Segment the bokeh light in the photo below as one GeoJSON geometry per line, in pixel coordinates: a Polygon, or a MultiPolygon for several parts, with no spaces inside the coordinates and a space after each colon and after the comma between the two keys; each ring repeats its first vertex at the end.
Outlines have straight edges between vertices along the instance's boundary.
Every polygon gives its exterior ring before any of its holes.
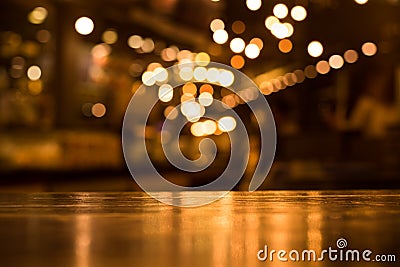
{"type": "Polygon", "coordinates": [[[244,67],[245,63],[245,59],[240,55],[235,55],[231,58],[230,62],[231,66],[235,68],[236,69],[240,69],[244,67]]]}
{"type": "Polygon", "coordinates": [[[344,58],[347,63],[355,63],[358,59],[358,55],[357,51],[353,50],[347,50],[344,54],[344,58]]]}
{"type": "Polygon", "coordinates": [[[88,17],[81,17],[77,19],[75,23],[75,28],[78,33],[82,35],[87,35],[93,32],[94,28],[94,22],[88,17]]]}
{"type": "Polygon", "coordinates": [[[241,34],[245,31],[246,27],[244,23],[240,20],[236,20],[238,21],[234,21],[231,27],[233,32],[237,34],[241,34]]]}
{"type": "Polygon", "coordinates": [[[283,53],[290,53],[288,52],[292,51],[293,46],[292,42],[288,39],[284,39],[280,41],[278,45],[279,50],[283,53]]]}
{"type": "Polygon", "coordinates": [[[199,52],[201,53],[196,54],[195,59],[195,63],[196,61],[197,65],[202,66],[207,66],[209,64],[210,60],[210,55],[209,57],[208,53],[204,52],[199,52]]]}
{"type": "Polygon", "coordinates": [[[276,17],[281,19],[285,18],[288,14],[288,9],[286,5],[282,3],[278,3],[280,4],[275,5],[273,9],[273,13],[275,16],[276,17]]]}
{"type": "Polygon", "coordinates": [[[269,30],[271,30],[273,25],[277,23],[279,23],[279,19],[274,16],[270,16],[266,18],[265,23],[265,27],[269,30]]]}
{"type": "Polygon", "coordinates": [[[316,65],[316,71],[321,74],[327,74],[330,70],[330,66],[328,62],[324,60],[319,61],[316,65]]]}
{"type": "Polygon", "coordinates": [[[246,6],[247,6],[249,10],[254,11],[258,10],[258,8],[259,10],[262,4],[262,1],[260,0],[246,0],[246,6]]]}
{"type": "Polygon", "coordinates": [[[35,7],[28,15],[28,19],[30,23],[35,24],[41,24],[44,22],[48,15],[48,12],[46,8],[42,7],[35,7]]]}
{"type": "Polygon", "coordinates": [[[248,58],[253,59],[257,58],[259,56],[260,52],[260,51],[259,47],[255,44],[248,44],[245,49],[245,54],[248,58]]]}
{"type": "Polygon", "coordinates": [[[97,103],[93,105],[91,109],[92,115],[98,118],[99,118],[103,117],[106,113],[106,108],[104,104],[100,103],[97,103]]]}
{"type": "Polygon", "coordinates": [[[228,38],[228,33],[223,29],[218,29],[220,30],[216,30],[213,35],[213,40],[218,44],[223,44],[227,42],[228,38]]]}
{"type": "Polygon", "coordinates": [[[246,45],[243,39],[238,37],[233,39],[232,39],[230,43],[230,49],[235,53],[240,53],[244,50],[246,45]]]}
{"type": "Polygon", "coordinates": [[[35,65],[33,65],[29,67],[27,71],[27,75],[30,80],[33,81],[39,80],[41,78],[42,72],[39,66],[35,65]]]}
{"type": "Polygon", "coordinates": [[[116,31],[113,29],[109,29],[103,32],[102,37],[103,42],[108,44],[112,44],[116,43],[118,39],[118,35],[116,31]]]}
{"type": "Polygon", "coordinates": [[[357,4],[362,5],[367,3],[369,1],[367,0],[354,0],[357,4]]]}
{"type": "Polygon", "coordinates": [[[322,44],[318,41],[313,41],[311,42],[310,42],[307,48],[309,55],[313,57],[317,57],[321,56],[323,52],[323,48],[322,44]]]}
{"type": "Polygon", "coordinates": [[[342,57],[339,55],[332,55],[329,59],[329,64],[331,68],[335,69],[339,69],[344,65],[344,61],[343,57],[342,57]]]}
{"type": "Polygon", "coordinates": [[[128,45],[132,48],[137,49],[141,47],[143,42],[143,40],[141,36],[137,35],[133,35],[128,38],[128,45]]]}
{"type": "Polygon", "coordinates": [[[224,29],[225,27],[225,26],[224,22],[220,19],[215,19],[211,21],[210,25],[210,29],[214,32],[218,30],[224,29]]]}
{"type": "Polygon", "coordinates": [[[172,100],[173,96],[173,87],[171,85],[167,84],[164,84],[159,87],[158,95],[159,99],[163,102],[168,102],[172,100]]]}
{"type": "Polygon", "coordinates": [[[230,116],[226,116],[221,118],[218,120],[218,128],[223,132],[229,132],[233,131],[236,127],[236,122],[235,118],[234,118],[230,116]]]}
{"type": "Polygon", "coordinates": [[[202,92],[199,96],[199,103],[204,106],[206,106],[206,107],[211,105],[213,101],[213,95],[208,92],[202,92]]]}
{"type": "Polygon", "coordinates": [[[307,17],[307,13],[306,9],[302,6],[296,6],[292,8],[291,12],[291,16],[294,20],[298,21],[302,21],[307,17]]]}
{"type": "Polygon", "coordinates": [[[364,55],[368,56],[372,56],[376,54],[377,52],[377,45],[372,42],[367,42],[363,44],[361,48],[364,55]]]}

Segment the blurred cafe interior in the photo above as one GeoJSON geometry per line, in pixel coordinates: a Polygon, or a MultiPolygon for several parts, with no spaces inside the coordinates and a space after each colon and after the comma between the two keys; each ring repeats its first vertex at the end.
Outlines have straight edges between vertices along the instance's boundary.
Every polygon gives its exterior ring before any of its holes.
{"type": "MultiPolygon", "coordinates": [[[[400,0],[358,0],[350,1],[328,0],[276,0],[272,1],[196,0],[40,0],[36,1],[2,0],[0,4],[0,191],[28,192],[77,191],[121,191],[140,190],[130,175],[122,153],[121,132],[124,115],[131,98],[142,84],[152,83],[148,77],[175,64],[193,62],[219,62],[241,71],[253,80],[270,106],[275,120],[277,139],[275,161],[261,189],[323,189],[400,188],[400,0]]],[[[196,97],[204,107],[215,98],[239,114],[248,131],[251,150],[247,170],[235,190],[245,190],[258,159],[260,141],[258,125],[246,103],[256,96],[249,94],[238,95],[221,86],[188,81],[170,96],[162,96],[152,112],[145,133],[148,152],[157,170],[174,183],[188,186],[206,184],[214,179],[225,169],[230,153],[228,133],[218,122],[202,118],[189,121],[180,134],[180,147],[184,155],[193,160],[199,155],[198,143],[205,137],[213,139],[218,149],[216,160],[206,170],[190,175],[172,166],[165,157],[161,144],[161,125],[179,103],[196,97]]]]}

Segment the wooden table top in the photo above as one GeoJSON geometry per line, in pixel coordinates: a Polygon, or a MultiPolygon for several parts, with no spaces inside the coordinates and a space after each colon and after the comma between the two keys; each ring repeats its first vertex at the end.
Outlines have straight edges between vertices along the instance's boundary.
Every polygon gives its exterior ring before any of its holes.
{"type": "MultiPolygon", "coordinates": [[[[280,191],[232,192],[216,202],[197,208],[184,208],[169,206],[158,202],[142,192],[104,193],[44,193],[22,194],[0,194],[0,266],[8,267],[19,266],[92,267],[201,266],[293,266],[376,266],[400,266],[400,190],[358,191],[280,191]],[[395,255],[398,263],[358,262],[335,263],[327,259],[318,262],[287,263],[277,259],[260,261],[256,254],[267,246],[269,250],[313,250],[319,252],[330,247],[337,248],[337,240],[341,238],[347,239],[347,249],[371,250],[374,254],[395,255]]],[[[183,195],[166,193],[178,201],[183,195]]]]}

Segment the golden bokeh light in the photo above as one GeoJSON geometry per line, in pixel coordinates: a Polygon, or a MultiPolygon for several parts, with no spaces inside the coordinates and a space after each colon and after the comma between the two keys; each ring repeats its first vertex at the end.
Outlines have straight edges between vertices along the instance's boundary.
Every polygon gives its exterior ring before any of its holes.
{"type": "Polygon", "coordinates": [[[344,58],[347,63],[355,63],[358,59],[358,55],[357,51],[353,50],[347,50],[344,54],[344,58]]]}
{"type": "Polygon", "coordinates": [[[236,122],[235,118],[234,118],[230,116],[226,116],[221,118],[218,120],[218,128],[223,132],[229,132],[233,131],[236,127],[236,122]]]}
{"type": "Polygon", "coordinates": [[[215,19],[211,21],[210,25],[210,29],[214,32],[218,30],[224,29],[225,27],[225,26],[224,22],[220,19],[215,19]]]}
{"type": "Polygon", "coordinates": [[[245,59],[240,55],[235,55],[231,58],[230,62],[231,66],[235,68],[236,69],[240,69],[244,67],[245,63],[245,59]]]}
{"type": "Polygon", "coordinates": [[[290,53],[288,52],[292,51],[293,46],[292,42],[288,39],[282,39],[284,40],[280,40],[278,46],[279,50],[283,53],[290,53]]]}
{"type": "Polygon", "coordinates": [[[179,74],[180,78],[185,81],[190,81],[193,77],[193,72],[192,68],[188,67],[184,67],[180,69],[179,74]]]}
{"type": "Polygon", "coordinates": [[[154,75],[152,71],[145,71],[142,75],[142,80],[143,84],[147,86],[151,86],[155,84],[156,80],[155,81],[154,75]]]}
{"type": "Polygon", "coordinates": [[[316,71],[321,74],[327,74],[330,70],[330,66],[328,62],[324,60],[319,61],[316,65],[316,71]]]}
{"type": "Polygon", "coordinates": [[[206,92],[212,95],[213,95],[214,91],[212,86],[209,84],[203,84],[200,88],[200,90],[199,88],[200,94],[201,94],[206,92]]]}
{"type": "Polygon", "coordinates": [[[172,100],[173,96],[173,87],[171,85],[167,84],[164,84],[159,87],[158,95],[159,99],[163,102],[168,102],[172,100]]]}
{"type": "Polygon", "coordinates": [[[212,83],[214,83],[218,81],[219,75],[219,70],[215,68],[209,68],[207,71],[207,80],[212,83]]]}
{"type": "Polygon", "coordinates": [[[316,77],[317,77],[318,74],[316,70],[315,66],[311,65],[309,65],[305,67],[304,72],[305,76],[310,79],[312,79],[316,77]]]}
{"type": "Polygon", "coordinates": [[[137,35],[133,35],[128,38],[128,45],[132,48],[137,49],[141,47],[143,42],[143,38],[141,36],[137,35]]]}
{"type": "Polygon", "coordinates": [[[258,8],[259,10],[262,4],[262,1],[260,0],[246,0],[246,6],[247,6],[249,10],[254,11],[258,10],[258,8]]]}
{"type": "Polygon", "coordinates": [[[36,34],[36,37],[39,42],[42,43],[48,43],[50,41],[51,37],[51,35],[49,31],[47,30],[41,29],[43,30],[39,30],[36,34]]]}
{"type": "Polygon", "coordinates": [[[302,83],[305,79],[306,77],[304,71],[300,70],[296,70],[293,72],[296,76],[296,82],[298,83],[302,83]]]}
{"type": "Polygon", "coordinates": [[[164,112],[164,116],[168,119],[173,120],[177,118],[178,114],[178,110],[173,106],[169,106],[165,108],[164,112]]]}
{"type": "Polygon", "coordinates": [[[41,24],[44,22],[48,15],[48,12],[46,8],[42,7],[35,7],[28,15],[28,21],[33,24],[41,24]]]}
{"type": "Polygon", "coordinates": [[[204,52],[199,52],[201,53],[196,54],[195,59],[196,64],[200,66],[207,66],[210,62],[210,55],[209,57],[208,53],[204,52]]]}
{"type": "Polygon", "coordinates": [[[252,44],[256,44],[258,46],[259,50],[263,50],[261,49],[263,48],[264,44],[261,38],[255,37],[256,38],[252,38],[249,43],[252,44]]]}
{"type": "Polygon", "coordinates": [[[33,65],[29,67],[27,71],[27,75],[29,79],[29,80],[34,81],[39,80],[41,78],[42,72],[40,67],[36,65],[33,65]]]}
{"type": "Polygon", "coordinates": [[[145,38],[142,43],[141,46],[142,51],[146,53],[150,53],[154,50],[155,46],[154,41],[150,38],[145,38]]]}
{"type": "Polygon", "coordinates": [[[93,20],[88,17],[81,17],[77,19],[75,23],[75,28],[78,33],[82,35],[88,35],[93,32],[94,28],[94,24],[93,20]]]}
{"type": "Polygon", "coordinates": [[[377,45],[372,42],[367,42],[363,44],[361,48],[364,55],[369,56],[374,56],[377,52],[377,45]]]}
{"type": "Polygon", "coordinates": [[[344,64],[344,60],[342,56],[338,55],[332,55],[329,59],[329,64],[331,68],[336,69],[340,69],[344,64]]]}
{"type": "Polygon", "coordinates": [[[362,5],[366,4],[368,1],[369,0],[354,0],[357,4],[362,5]]]}
{"type": "Polygon", "coordinates": [[[246,27],[244,23],[240,20],[236,20],[238,21],[234,21],[231,27],[233,32],[237,34],[241,34],[245,31],[246,27]]]}
{"type": "Polygon", "coordinates": [[[230,49],[235,53],[240,53],[244,50],[246,45],[243,39],[238,37],[233,39],[232,39],[230,43],[230,49]]]}
{"type": "Polygon", "coordinates": [[[98,118],[99,118],[103,117],[106,113],[106,108],[104,104],[100,103],[97,103],[93,105],[91,109],[92,115],[98,118]]]}
{"type": "Polygon", "coordinates": [[[314,41],[310,42],[307,48],[307,50],[310,56],[314,57],[318,57],[322,55],[324,49],[323,48],[322,44],[318,41],[314,41]]]}
{"type": "Polygon", "coordinates": [[[260,53],[260,51],[259,47],[255,44],[248,44],[245,49],[245,55],[250,59],[254,59],[258,57],[260,53]]]}
{"type": "Polygon", "coordinates": [[[227,32],[223,29],[218,29],[220,30],[216,30],[213,35],[213,40],[218,44],[222,44],[226,43],[229,37],[227,32]]]}
{"type": "Polygon", "coordinates": [[[287,27],[287,25],[280,23],[276,23],[271,26],[271,33],[276,37],[279,39],[281,39],[285,38],[289,36],[289,27],[287,27]]]}
{"type": "Polygon", "coordinates": [[[185,84],[184,84],[182,88],[183,95],[184,94],[189,94],[195,96],[197,93],[197,87],[194,83],[190,82],[189,82],[185,84]]]}
{"type": "Polygon", "coordinates": [[[286,5],[282,3],[278,3],[280,4],[276,4],[273,9],[273,13],[275,16],[276,17],[281,19],[285,18],[288,14],[288,9],[286,5]]]}
{"type": "Polygon", "coordinates": [[[208,92],[202,92],[201,94],[200,92],[199,99],[199,103],[204,106],[206,106],[206,107],[211,105],[213,101],[213,95],[208,92]]]}
{"type": "Polygon", "coordinates": [[[260,85],[260,90],[262,94],[266,95],[270,95],[274,90],[274,85],[269,81],[263,81],[260,85]]]}
{"type": "Polygon", "coordinates": [[[196,67],[194,70],[193,75],[194,73],[194,78],[198,81],[202,81],[206,80],[207,76],[207,69],[204,67],[196,67]]]}
{"type": "Polygon", "coordinates": [[[270,16],[266,18],[265,22],[265,26],[268,30],[272,30],[272,26],[277,23],[280,23],[278,18],[277,18],[274,16],[270,16]]]}
{"type": "Polygon", "coordinates": [[[118,39],[118,35],[116,31],[113,29],[107,29],[107,30],[103,32],[102,37],[103,42],[108,44],[112,44],[116,43],[118,39]]]}
{"type": "Polygon", "coordinates": [[[307,13],[306,9],[302,6],[296,6],[292,8],[291,12],[291,16],[294,20],[298,21],[302,21],[307,17],[307,13]]]}
{"type": "Polygon", "coordinates": [[[234,80],[234,75],[231,71],[227,70],[221,70],[219,74],[218,81],[222,86],[227,87],[231,86],[233,84],[234,80]]]}

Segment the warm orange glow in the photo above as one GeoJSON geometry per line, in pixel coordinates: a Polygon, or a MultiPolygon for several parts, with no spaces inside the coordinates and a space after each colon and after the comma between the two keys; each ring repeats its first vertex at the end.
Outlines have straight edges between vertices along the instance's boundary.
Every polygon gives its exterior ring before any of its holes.
{"type": "Polygon", "coordinates": [[[75,28],[78,33],[82,35],[87,35],[91,33],[94,29],[94,25],[93,20],[87,17],[82,17],[78,19],[77,19],[75,23],[75,28]]]}
{"type": "Polygon", "coordinates": [[[171,120],[175,119],[178,115],[178,113],[177,109],[173,106],[167,106],[169,107],[165,108],[164,112],[164,116],[169,119],[171,120]]]}
{"type": "Polygon", "coordinates": [[[355,63],[358,59],[358,55],[357,51],[353,50],[347,50],[344,54],[344,58],[347,63],[355,63]]]}
{"type": "Polygon", "coordinates": [[[322,44],[318,41],[313,41],[311,42],[310,42],[307,49],[308,49],[308,51],[309,55],[313,57],[317,57],[321,56],[323,52],[323,48],[322,44]]]}
{"type": "Polygon", "coordinates": [[[327,74],[330,70],[330,66],[328,62],[324,60],[319,61],[316,65],[316,69],[318,73],[323,74],[327,74]]]}
{"type": "Polygon", "coordinates": [[[234,22],[233,21],[232,27],[232,31],[237,34],[242,34],[245,30],[245,25],[242,21],[238,20],[234,22]]]}
{"type": "Polygon", "coordinates": [[[307,13],[306,9],[302,6],[296,6],[292,8],[291,12],[291,16],[294,20],[298,21],[302,21],[307,17],[307,13]]]}
{"type": "Polygon", "coordinates": [[[104,43],[110,44],[114,44],[118,40],[118,36],[117,32],[113,29],[107,29],[102,35],[102,39],[104,43]]]}
{"type": "Polygon", "coordinates": [[[305,76],[306,77],[304,72],[301,70],[295,70],[293,73],[296,75],[297,79],[296,83],[297,81],[297,83],[301,83],[305,80],[305,76]]]}
{"type": "Polygon", "coordinates": [[[330,67],[332,67],[334,69],[339,69],[344,65],[344,61],[342,57],[339,55],[334,55],[329,58],[329,63],[330,67]]]}
{"type": "Polygon", "coordinates": [[[255,44],[248,44],[245,49],[245,54],[248,58],[253,59],[257,58],[259,56],[260,52],[260,51],[259,47],[255,44]]]}
{"type": "Polygon", "coordinates": [[[225,26],[224,22],[220,19],[215,19],[211,21],[210,25],[210,29],[214,32],[218,30],[224,29],[225,27],[225,26]]]}
{"type": "Polygon", "coordinates": [[[282,53],[288,53],[292,50],[293,46],[291,41],[288,39],[284,39],[280,41],[278,45],[279,49],[282,53]]]}
{"type": "Polygon", "coordinates": [[[228,107],[233,108],[237,105],[237,103],[233,94],[229,94],[231,95],[227,95],[222,98],[222,102],[228,106],[228,107]]]}
{"type": "Polygon", "coordinates": [[[237,68],[235,69],[240,69],[244,67],[245,63],[245,59],[241,56],[239,55],[235,55],[231,58],[230,62],[232,67],[237,68]]]}
{"type": "Polygon", "coordinates": [[[92,113],[92,115],[99,118],[104,116],[106,113],[106,108],[104,104],[100,103],[97,103],[93,105],[91,109],[92,113]]]}
{"type": "Polygon", "coordinates": [[[263,43],[262,39],[261,39],[257,37],[254,38],[250,40],[250,44],[256,44],[258,47],[260,51],[262,49],[264,44],[263,43]]]}
{"type": "Polygon", "coordinates": [[[213,87],[211,85],[207,84],[203,84],[200,88],[200,90],[199,88],[200,93],[204,93],[206,92],[211,94],[211,96],[214,92],[213,87]]]}
{"type": "Polygon", "coordinates": [[[277,23],[279,23],[279,19],[274,16],[270,16],[266,18],[265,23],[265,27],[269,30],[271,30],[273,25],[277,23]]]}
{"type": "Polygon", "coordinates": [[[375,44],[371,42],[367,42],[362,45],[362,51],[364,54],[364,55],[368,56],[372,56],[376,54],[377,52],[377,48],[376,44],[375,44]]]}
{"type": "Polygon", "coordinates": [[[318,74],[315,67],[316,66],[310,65],[306,67],[305,66],[304,72],[306,77],[311,79],[316,77],[318,74]]]}
{"type": "Polygon", "coordinates": [[[286,5],[281,3],[280,3],[276,5],[275,5],[273,9],[273,13],[276,17],[281,19],[285,18],[288,14],[288,9],[286,5]]]}
{"type": "Polygon", "coordinates": [[[187,82],[189,83],[184,84],[182,88],[183,94],[189,94],[195,96],[197,93],[197,88],[195,84],[191,82],[187,82]]]}
{"type": "Polygon", "coordinates": [[[218,29],[220,30],[216,30],[213,35],[213,40],[218,44],[223,44],[227,42],[228,38],[228,33],[223,29],[218,29]]]}
{"type": "Polygon", "coordinates": [[[268,95],[272,93],[274,90],[274,86],[271,82],[267,81],[265,81],[260,84],[260,90],[264,95],[268,95]]]}
{"type": "Polygon", "coordinates": [[[236,53],[240,53],[244,50],[246,45],[243,39],[238,37],[233,39],[232,39],[230,43],[230,47],[232,51],[232,52],[236,53]]]}
{"type": "Polygon", "coordinates": [[[258,8],[259,10],[262,4],[261,0],[246,0],[246,4],[249,10],[254,11],[258,10],[258,8]]]}

